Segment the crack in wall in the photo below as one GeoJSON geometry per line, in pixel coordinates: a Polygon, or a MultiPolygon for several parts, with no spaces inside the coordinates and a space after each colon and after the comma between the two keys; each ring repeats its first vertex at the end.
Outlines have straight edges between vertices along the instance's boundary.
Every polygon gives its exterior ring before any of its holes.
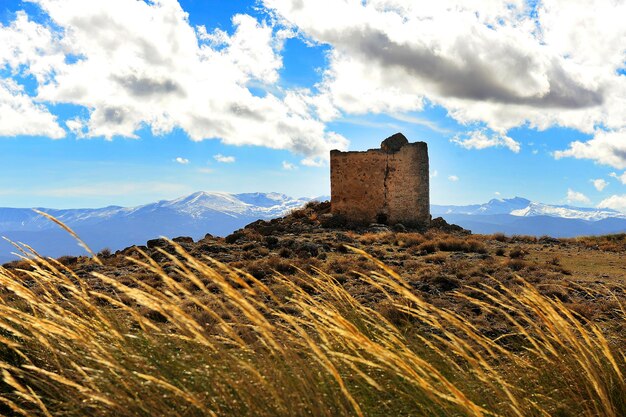
{"type": "Polygon", "coordinates": [[[383,183],[383,196],[382,215],[386,217],[382,223],[386,223],[389,218],[389,212],[388,189],[388,182],[390,171],[389,158],[389,154],[387,154],[385,160],[386,165],[385,166],[384,176],[383,183]]]}

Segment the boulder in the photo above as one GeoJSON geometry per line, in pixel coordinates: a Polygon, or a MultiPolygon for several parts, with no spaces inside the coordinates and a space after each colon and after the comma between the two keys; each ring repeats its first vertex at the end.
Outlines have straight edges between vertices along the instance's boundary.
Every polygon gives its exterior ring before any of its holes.
{"type": "Polygon", "coordinates": [[[384,140],[381,144],[381,148],[384,152],[389,153],[393,153],[398,152],[401,148],[409,143],[408,139],[401,133],[397,133],[384,140]]]}

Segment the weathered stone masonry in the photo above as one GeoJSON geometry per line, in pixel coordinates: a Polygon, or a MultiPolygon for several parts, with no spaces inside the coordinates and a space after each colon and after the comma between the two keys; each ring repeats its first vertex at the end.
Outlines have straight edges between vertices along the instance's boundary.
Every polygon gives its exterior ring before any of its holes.
{"type": "Polygon", "coordinates": [[[331,176],[331,202],[333,214],[345,216],[348,221],[364,223],[380,223],[393,224],[400,223],[413,226],[427,226],[430,220],[429,177],[429,165],[427,144],[423,142],[410,143],[402,134],[398,133],[383,141],[380,149],[373,149],[363,152],[342,152],[334,149],[330,154],[331,176]]]}

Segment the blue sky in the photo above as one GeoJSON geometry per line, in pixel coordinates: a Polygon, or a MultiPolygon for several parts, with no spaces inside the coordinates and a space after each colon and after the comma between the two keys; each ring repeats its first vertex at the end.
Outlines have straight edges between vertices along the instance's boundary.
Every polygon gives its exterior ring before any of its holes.
{"type": "Polygon", "coordinates": [[[0,102],[0,207],[93,207],[111,205],[136,205],[202,190],[234,192],[272,191],[297,196],[329,195],[328,149],[362,150],[377,147],[382,139],[400,130],[412,141],[428,141],[431,161],[431,201],[438,204],[465,204],[516,196],[547,203],[610,207],[626,212],[626,120],[625,29],[618,19],[622,6],[600,1],[593,15],[585,14],[585,2],[483,2],[479,6],[451,0],[417,9],[414,1],[249,1],[195,0],[148,2],[112,0],[95,8],[77,0],[6,0],[0,8],[0,102]],[[576,46],[571,44],[572,34],[579,35],[576,46]]]}

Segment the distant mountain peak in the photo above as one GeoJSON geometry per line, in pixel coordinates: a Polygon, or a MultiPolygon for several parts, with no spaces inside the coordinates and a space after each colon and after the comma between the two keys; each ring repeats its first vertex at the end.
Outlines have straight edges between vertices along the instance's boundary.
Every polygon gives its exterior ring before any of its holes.
{"type": "Polygon", "coordinates": [[[516,197],[507,199],[492,199],[488,203],[463,206],[432,206],[433,214],[454,214],[473,215],[477,216],[482,215],[499,215],[504,214],[519,217],[547,216],[552,217],[568,219],[577,219],[589,221],[597,221],[610,218],[615,218],[626,219],[626,214],[610,209],[604,209],[577,207],[565,205],[552,205],[534,202],[522,197],[516,197]]]}

